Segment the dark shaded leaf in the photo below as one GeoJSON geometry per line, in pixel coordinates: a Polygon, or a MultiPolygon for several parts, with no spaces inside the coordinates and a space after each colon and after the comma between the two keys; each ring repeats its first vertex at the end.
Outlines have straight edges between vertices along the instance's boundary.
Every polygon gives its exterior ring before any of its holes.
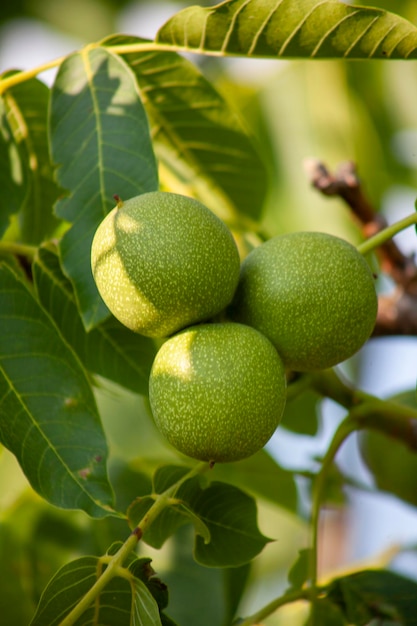
{"type": "MultiPolygon", "coordinates": [[[[322,626],[347,626],[348,623],[339,607],[327,599],[319,599],[316,604],[314,614],[314,619],[308,619],[305,626],[312,626],[315,624],[322,626]]],[[[382,624],[378,624],[378,626],[386,626],[382,624]]]]}
{"type": "Polygon", "coordinates": [[[102,517],[110,511],[112,495],[106,472],[107,447],[92,391],[85,373],[75,355],[63,339],[50,319],[39,305],[23,282],[5,265],[0,265],[0,315],[2,331],[0,335],[0,440],[17,458],[32,487],[49,502],[64,508],[80,508],[95,517],[102,517]]]}
{"type": "Polygon", "coordinates": [[[52,210],[60,192],[54,180],[54,169],[50,160],[48,136],[48,113],[50,90],[43,82],[34,78],[9,88],[5,94],[5,100],[9,118],[15,138],[25,159],[27,175],[27,190],[23,210],[20,217],[22,238],[24,242],[37,244],[41,243],[46,236],[51,236],[58,224],[52,210]]]}
{"type": "Polygon", "coordinates": [[[309,567],[311,555],[311,549],[300,549],[297,559],[290,569],[288,573],[288,581],[291,587],[295,589],[300,589],[308,579],[309,575],[309,567]]]}
{"type": "MultiPolygon", "coordinates": [[[[403,444],[400,440],[378,431],[372,430],[360,433],[359,440],[359,447],[362,458],[373,476],[377,487],[412,505],[417,507],[417,452],[403,444]]],[[[417,409],[417,403],[415,391],[414,390],[396,396],[391,399],[411,407],[417,409]]],[[[417,427],[417,422],[414,426],[410,420],[410,432],[417,427]]]]}
{"type": "Polygon", "coordinates": [[[156,346],[152,340],[131,332],[112,316],[107,320],[89,332],[85,330],[77,308],[73,287],[62,271],[58,255],[52,249],[40,248],[33,266],[34,280],[38,297],[43,307],[52,317],[63,335],[77,353],[82,362],[87,369],[137,393],[147,395],[150,369],[156,352],[156,346]]]}
{"type": "Polygon", "coordinates": [[[251,563],[247,563],[235,568],[227,568],[223,569],[224,587],[225,613],[224,626],[230,626],[234,618],[247,585],[249,576],[251,571],[251,563]]]}
{"type": "Polygon", "coordinates": [[[257,497],[261,497],[293,513],[297,511],[298,503],[297,489],[293,473],[282,468],[269,454],[266,450],[262,450],[252,456],[236,463],[220,464],[216,465],[213,471],[213,477],[235,485],[248,491],[257,497]]]}
{"type": "Polygon", "coordinates": [[[306,391],[287,401],[282,420],[281,425],[290,431],[301,434],[313,436],[317,434],[318,428],[319,409],[322,398],[318,394],[311,390],[306,391]]]}
{"type": "Polygon", "coordinates": [[[0,98],[0,183],[2,191],[0,198],[0,236],[2,236],[9,226],[11,216],[19,212],[24,204],[27,192],[27,169],[12,131],[8,118],[7,109],[4,98],[0,98]]]}
{"type": "Polygon", "coordinates": [[[26,546],[22,545],[22,539],[11,524],[3,522],[0,525],[0,574],[2,582],[0,597],[0,609],[2,621],[7,624],[27,624],[33,613],[33,603],[28,592],[27,582],[23,573],[28,571],[30,564],[27,550],[25,550],[26,546]]]}
{"type": "Polygon", "coordinates": [[[207,543],[202,535],[196,535],[194,553],[197,562],[209,567],[236,567],[248,562],[258,554],[270,540],[261,534],[257,526],[257,509],[255,500],[234,486],[219,482],[213,482],[205,489],[201,489],[196,480],[189,480],[178,495],[186,502],[188,506],[202,521],[208,529],[211,540],[207,543]]]}
{"type": "Polygon", "coordinates": [[[347,622],[360,626],[364,626],[373,619],[384,620],[408,626],[415,626],[417,622],[417,583],[402,576],[386,570],[364,570],[335,580],[329,585],[327,597],[342,610],[346,617],[347,622]]]}
{"type": "MultiPolygon", "coordinates": [[[[182,526],[190,522],[194,525],[195,537],[194,555],[197,562],[210,567],[237,567],[248,562],[257,555],[270,540],[262,535],[257,526],[257,507],[254,499],[236,487],[216,481],[205,487],[201,486],[201,476],[187,479],[172,496],[172,500],[145,531],[142,539],[154,547],[160,548],[166,540],[182,526]]],[[[140,497],[129,507],[128,514],[129,523],[132,529],[139,524],[151,507],[157,496],[140,497]]],[[[183,477],[189,469],[176,466],[166,466],[159,469],[154,483],[165,489],[183,477]]]]}
{"type": "MultiPolygon", "coordinates": [[[[174,624],[171,620],[165,616],[165,621],[161,621],[161,612],[168,604],[167,586],[154,576],[154,572],[150,565],[151,558],[132,559],[123,579],[114,576],[98,595],[95,605],[86,610],[82,616],[74,623],[78,626],[85,624],[106,624],[106,626],[157,626],[163,624],[174,624]]],[[[94,585],[105,568],[98,557],[82,557],[62,567],[53,578],[45,590],[30,626],[56,626],[94,585]]]]}

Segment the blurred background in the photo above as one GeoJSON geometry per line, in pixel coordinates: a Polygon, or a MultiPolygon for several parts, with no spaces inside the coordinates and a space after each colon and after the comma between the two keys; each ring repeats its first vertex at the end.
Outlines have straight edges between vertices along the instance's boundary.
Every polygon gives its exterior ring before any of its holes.
{"type": "MultiPolygon", "coordinates": [[[[262,226],[268,234],[304,229],[321,230],[345,237],[356,244],[361,238],[360,229],[341,200],[320,195],[310,185],[303,165],[307,158],[318,158],[332,170],[345,161],[355,162],[369,201],[391,223],[413,212],[417,193],[417,64],[410,62],[273,61],[199,58],[191,57],[238,111],[258,145],[271,173],[262,226]]],[[[174,12],[193,3],[114,0],[15,0],[0,7],[0,70],[33,68],[115,32],[152,38],[158,29],[174,12]]],[[[357,437],[352,436],[336,458],[341,471],[361,488],[344,487],[344,497],[323,515],[321,563],[323,574],[363,561],[386,564],[399,546],[408,546],[391,561],[393,568],[417,580],[417,515],[415,506],[405,504],[393,495],[373,490],[373,479],[358,453],[357,437]]],[[[32,505],[40,502],[27,488],[25,480],[11,455],[4,450],[0,457],[0,518],[3,524],[0,561],[16,559],[16,550],[31,549],[31,565],[44,554],[36,585],[46,583],[61,558],[69,558],[79,550],[80,537],[88,546],[105,550],[111,522],[98,524],[88,544],[86,537],[87,522],[82,515],[56,511],[45,505],[41,517],[32,505]],[[7,520],[11,519],[21,538],[27,536],[27,544],[18,545],[7,531],[7,520]],[[36,527],[37,546],[30,541],[36,527]]],[[[156,456],[176,463],[177,457],[161,441],[151,423],[145,401],[103,382],[96,395],[110,442],[116,470],[118,459],[131,461],[137,469],[151,462],[149,450],[156,456]]],[[[255,611],[285,586],[285,572],[309,539],[304,521],[264,501],[260,510],[260,526],[265,535],[276,538],[257,560],[242,613],[255,611]]],[[[410,391],[414,400],[417,371],[417,338],[372,339],[362,352],[341,368],[344,374],[369,392],[384,397],[410,391]]],[[[180,537],[159,554],[147,549],[160,576],[173,587],[169,614],[183,625],[192,624],[192,615],[201,614],[200,626],[217,623],[212,602],[213,590],[220,589],[219,573],[195,567],[180,537]],[[206,597],[197,591],[186,608],[179,600],[181,587],[207,590],[206,597]],[[179,555],[182,561],[181,576],[170,574],[170,562],[179,555]]],[[[319,407],[317,436],[300,435],[281,427],[268,445],[269,452],[288,470],[315,470],[317,456],[323,454],[344,411],[328,400],[319,407]]],[[[397,13],[417,24],[417,3],[413,0],[380,1],[368,3],[397,13]]],[[[297,605],[279,613],[265,621],[269,626],[301,622],[304,608],[297,605]]],[[[417,241],[415,230],[411,228],[394,238],[406,255],[416,253],[417,241]]],[[[417,504],[417,461],[403,470],[413,476],[417,504]]],[[[47,84],[53,83],[54,70],[39,75],[47,84]]],[[[22,583],[22,593],[33,584],[29,571],[22,583]]],[[[307,500],[306,485],[299,479],[299,491],[307,500]]],[[[0,594],[0,613],[7,594],[7,586],[0,594]]],[[[387,292],[393,287],[387,279],[379,283],[387,292]]]]}

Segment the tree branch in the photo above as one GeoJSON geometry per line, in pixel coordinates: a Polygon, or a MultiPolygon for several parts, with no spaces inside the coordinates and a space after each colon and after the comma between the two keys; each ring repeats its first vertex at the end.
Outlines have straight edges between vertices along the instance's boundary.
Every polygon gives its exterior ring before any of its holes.
{"type": "MultiPolygon", "coordinates": [[[[394,241],[390,239],[382,244],[376,252],[379,259],[382,272],[390,276],[395,283],[394,291],[388,295],[379,295],[379,301],[378,314],[373,336],[406,335],[417,335],[417,266],[414,257],[409,257],[400,250],[394,241]]],[[[387,228],[387,223],[384,217],[376,211],[365,195],[354,163],[348,162],[340,164],[335,173],[331,173],[323,163],[316,159],[307,159],[304,164],[307,175],[313,187],[326,196],[334,196],[339,197],[347,204],[361,228],[363,234],[366,239],[387,228]]]]}

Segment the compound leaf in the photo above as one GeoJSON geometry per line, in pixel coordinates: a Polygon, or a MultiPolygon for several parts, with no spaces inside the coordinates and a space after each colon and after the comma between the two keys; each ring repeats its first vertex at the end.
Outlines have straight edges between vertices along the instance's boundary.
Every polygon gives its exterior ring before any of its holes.
{"type": "Polygon", "coordinates": [[[63,508],[79,508],[95,517],[102,517],[109,513],[112,500],[112,492],[108,482],[106,468],[107,446],[90,385],[78,359],[63,339],[52,321],[39,305],[27,287],[7,265],[0,265],[0,318],[1,322],[0,345],[0,440],[17,458],[32,487],[49,502],[63,508]]]}
{"type": "Polygon", "coordinates": [[[348,5],[337,0],[252,0],[228,0],[213,7],[192,6],[184,9],[168,20],[159,31],[156,38],[157,42],[203,53],[271,58],[345,58],[352,59],[385,58],[413,59],[417,57],[417,28],[405,19],[381,9],[348,5]]]}
{"type": "Polygon", "coordinates": [[[157,169],[151,142],[147,117],[140,98],[132,72],[122,59],[103,48],[94,48],[71,54],[61,65],[52,89],[50,122],[53,161],[58,165],[58,182],[69,194],[55,205],[57,216],[73,224],[62,239],[60,247],[64,270],[73,283],[77,301],[86,329],[92,328],[108,317],[108,311],[99,295],[92,276],[90,264],[90,252],[93,235],[99,223],[115,204],[114,196],[118,195],[124,200],[147,191],[155,191],[158,187],[157,169]]]}

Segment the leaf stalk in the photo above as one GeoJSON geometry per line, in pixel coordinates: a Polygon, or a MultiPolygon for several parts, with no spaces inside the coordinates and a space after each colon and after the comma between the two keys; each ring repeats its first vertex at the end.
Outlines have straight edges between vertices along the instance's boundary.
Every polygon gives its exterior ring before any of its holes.
{"type": "Polygon", "coordinates": [[[12,255],[21,256],[27,258],[30,262],[34,259],[38,249],[36,246],[30,245],[9,241],[0,241],[0,255],[12,255]]]}

